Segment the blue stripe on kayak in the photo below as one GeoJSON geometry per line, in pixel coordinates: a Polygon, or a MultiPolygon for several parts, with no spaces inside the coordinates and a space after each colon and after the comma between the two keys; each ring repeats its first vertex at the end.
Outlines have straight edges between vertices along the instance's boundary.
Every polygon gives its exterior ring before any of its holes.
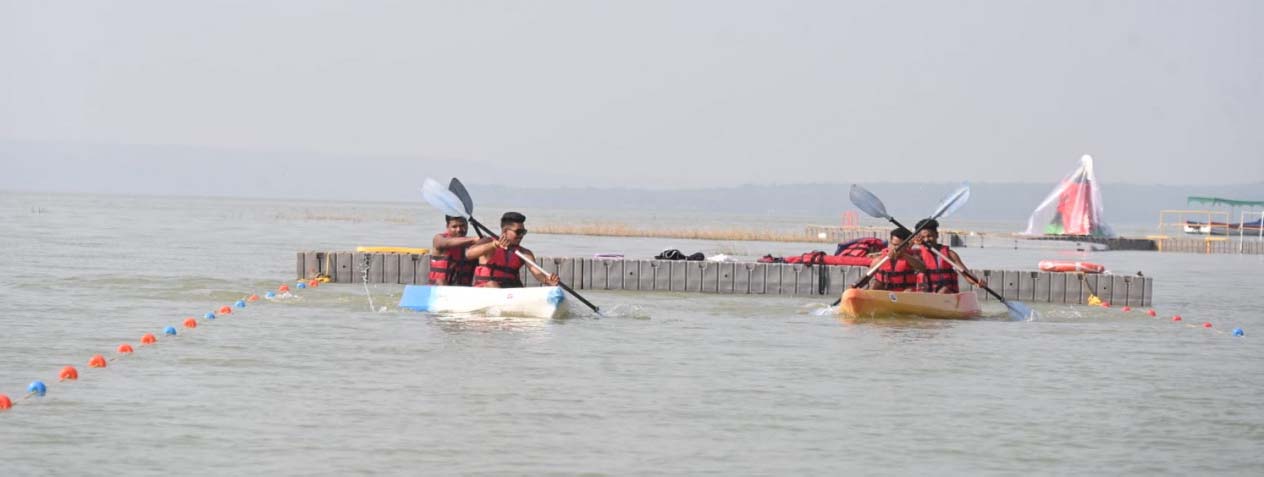
{"type": "Polygon", "coordinates": [[[430,310],[433,296],[431,286],[421,285],[407,285],[399,303],[399,307],[416,311],[426,311],[430,310]]]}

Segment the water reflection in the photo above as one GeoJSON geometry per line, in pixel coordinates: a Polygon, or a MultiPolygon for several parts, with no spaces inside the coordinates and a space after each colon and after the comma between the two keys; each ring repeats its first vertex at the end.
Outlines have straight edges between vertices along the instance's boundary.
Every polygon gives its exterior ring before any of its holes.
{"type": "Polygon", "coordinates": [[[537,333],[546,331],[550,325],[563,321],[566,318],[549,319],[509,316],[491,316],[484,314],[465,313],[437,314],[424,312],[420,314],[428,318],[429,322],[436,326],[442,331],[449,333],[499,333],[504,332],[537,333]]]}
{"type": "Polygon", "coordinates": [[[492,312],[448,313],[434,313],[424,312],[418,313],[442,331],[450,333],[465,333],[476,332],[480,333],[505,332],[534,333],[546,332],[552,327],[580,321],[607,319],[625,319],[648,320],[652,318],[648,310],[641,306],[628,304],[618,304],[602,309],[602,316],[598,316],[587,309],[566,305],[563,313],[554,319],[522,316],[492,312]]]}
{"type": "Polygon", "coordinates": [[[967,319],[949,319],[912,316],[871,316],[853,317],[838,315],[833,318],[849,333],[873,334],[897,342],[920,342],[945,337],[946,332],[976,322],[1008,323],[1018,327],[1019,322],[1013,322],[1003,308],[1000,311],[985,309],[983,316],[967,319]]]}
{"type": "Polygon", "coordinates": [[[953,323],[966,320],[952,320],[927,318],[912,316],[872,316],[852,317],[840,315],[836,319],[845,326],[869,326],[881,328],[914,329],[941,329],[949,326],[953,323]]]}

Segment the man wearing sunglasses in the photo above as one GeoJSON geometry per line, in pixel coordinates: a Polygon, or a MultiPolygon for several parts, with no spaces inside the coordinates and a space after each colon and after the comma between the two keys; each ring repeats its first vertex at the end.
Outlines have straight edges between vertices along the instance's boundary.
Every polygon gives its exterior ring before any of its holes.
{"type": "MultiPolygon", "coordinates": [[[[482,287],[516,288],[523,287],[520,277],[520,270],[526,263],[514,252],[521,252],[528,260],[535,261],[534,254],[529,250],[520,246],[522,240],[528,232],[524,225],[525,216],[516,212],[506,212],[501,218],[501,234],[498,240],[470,246],[466,251],[466,256],[472,260],[478,260],[479,265],[474,270],[473,286],[482,287]]],[[[555,286],[560,282],[557,274],[545,274],[529,266],[530,272],[543,284],[555,286]]]]}

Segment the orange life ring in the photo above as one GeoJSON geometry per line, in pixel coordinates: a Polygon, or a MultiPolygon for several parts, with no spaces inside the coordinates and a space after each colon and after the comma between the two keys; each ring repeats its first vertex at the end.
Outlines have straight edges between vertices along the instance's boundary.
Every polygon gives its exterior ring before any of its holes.
{"type": "Polygon", "coordinates": [[[1050,260],[1043,260],[1039,262],[1038,267],[1041,271],[1054,272],[1072,272],[1095,273],[1101,273],[1105,271],[1105,267],[1099,264],[1090,262],[1074,261],[1050,260]]]}

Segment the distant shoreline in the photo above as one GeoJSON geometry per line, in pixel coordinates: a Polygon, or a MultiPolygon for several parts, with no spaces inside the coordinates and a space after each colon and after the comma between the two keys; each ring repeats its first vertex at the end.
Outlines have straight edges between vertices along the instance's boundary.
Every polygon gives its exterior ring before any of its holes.
{"type": "Polygon", "coordinates": [[[784,232],[735,228],[715,229],[668,229],[636,227],[619,223],[601,223],[595,224],[560,225],[537,225],[529,229],[532,233],[560,235],[662,238],[703,240],[738,241],[832,243],[832,241],[809,235],[806,231],[800,232],[784,232]]]}

